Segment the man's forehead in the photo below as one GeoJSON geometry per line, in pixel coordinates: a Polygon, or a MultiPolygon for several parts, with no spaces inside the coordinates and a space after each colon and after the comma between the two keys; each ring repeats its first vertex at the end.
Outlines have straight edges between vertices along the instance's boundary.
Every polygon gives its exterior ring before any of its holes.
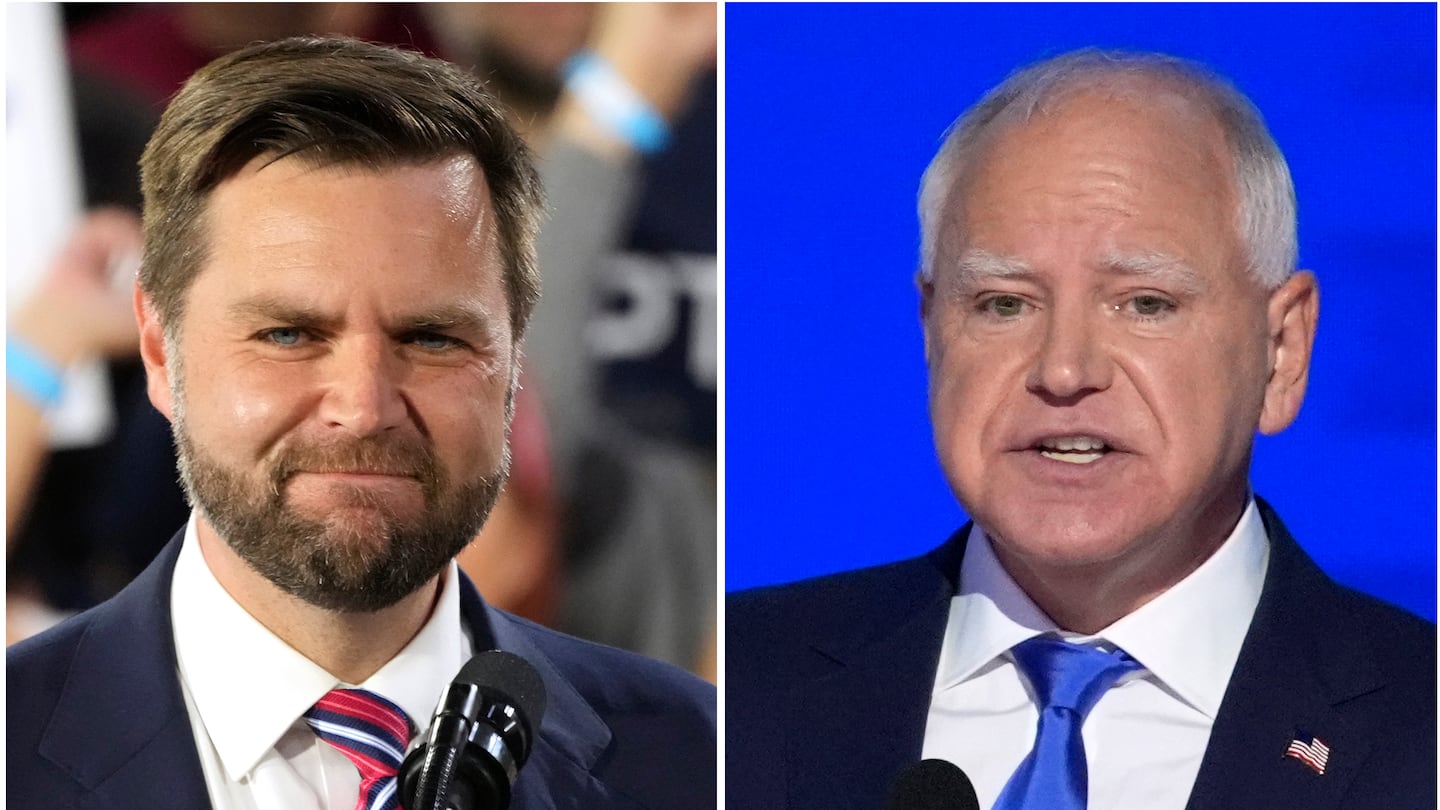
{"type": "Polygon", "coordinates": [[[346,159],[329,159],[326,155],[307,153],[288,155],[269,154],[257,156],[213,190],[207,206],[207,229],[213,237],[221,219],[244,234],[260,227],[282,232],[286,221],[338,222],[353,219],[353,215],[381,215],[386,222],[413,222],[427,228],[435,227],[434,214],[441,214],[445,221],[469,227],[471,240],[494,241],[497,222],[486,177],[473,156],[457,153],[430,160],[388,162],[377,164],[346,159]],[[376,199],[377,192],[384,190],[384,199],[376,199]]]}
{"type": "Polygon", "coordinates": [[[223,197],[236,186],[287,188],[312,183],[317,176],[347,178],[384,176],[419,170],[426,173],[428,183],[441,208],[452,221],[473,220],[492,221],[494,216],[480,216],[494,207],[486,174],[473,155],[459,151],[434,157],[416,158],[377,158],[318,150],[308,150],[289,154],[267,152],[255,156],[239,169],[222,180],[211,193],[211,207],[216,196],[223,197]]]}
{"type": "Polygon", "coordinates": [[[1129,242],[1097,244],[1094,252],[1136,254],[1155,252],[1185,259],[1185,244],[1201,241],[1202,231],[1210,242],[1223,232],[1238,239],[1235,223],[1239,200],[1231,156],[1219,123],[1163,99],[1154,102],[1127,94],[1077,90],[1060,103],[1045,107],[1026,119],[1002,122],[976,147],[971,161],[949,191],[939,225],[940,250],[952,259],[940,263],[954,265],[966,250],[979,247],[996,255],[1014,255],[1016,246],[975,240],[976,232],[1000,230],[1013,235],[1017,226],[1048,229],[1085,220],[1093,210],[1113,210],[1132,236],[1129,242]]]}
{"type": "MultiPolygon", "coordinates": [[[[234,311],[301,310],[308,298],[315,312],[342,310],[345,291],[382,290],[395,313],[441,312],[448,301],[477,312],[496,306],[468,307],[485,299],[502,297],[504,277],[496,225],[483,175],[469,155],[456,155],[425,163],[374,167],[347,162],[323,163],[302,155],[271,157],[256,158],[215,190],[206,217],[208,247],[187,296],[193,296],[195,283],[227,288],[227,298],[245,297],[250,303],[234,311]],[[354,275],[369,267],[369,275],[354,275]]],[[[450,316],[435,321],[460,318],[453,307],[450,316]]]]}

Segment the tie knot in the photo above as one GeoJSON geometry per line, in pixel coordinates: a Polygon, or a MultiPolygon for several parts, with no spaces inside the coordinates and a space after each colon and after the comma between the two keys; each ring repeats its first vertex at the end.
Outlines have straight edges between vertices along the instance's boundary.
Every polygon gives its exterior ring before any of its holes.
{"type": "Polygon", "coordinates": [[[1042,708],[1063,708],[1073,710],[1083,719],[1108,689],[1126,673],[1140,669],[1140,664],[1119,649],[1111,654],[1095,648],[1071,643],[1055,638],[1042,636],[1033,638],[1015,646],[1012,652],[1017,663],[1029,680],[1042,708]]]}
{"type": "Polygon", "coordinates": [[[411,735],[411,724],[404,710],[389,700],[366,690],[354,689],[337,689],[329,692],[303,715],[317,736],[337,749],[355,764],[362,778],[358,808],[396,808],[396,777],[411,735]]]}

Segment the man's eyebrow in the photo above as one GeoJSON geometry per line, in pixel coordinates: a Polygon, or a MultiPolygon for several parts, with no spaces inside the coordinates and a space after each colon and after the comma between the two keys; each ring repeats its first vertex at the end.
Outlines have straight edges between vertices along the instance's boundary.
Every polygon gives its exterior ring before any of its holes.
{"type": "MultiPolygon", "coordinates": [[[[1100,263],[1102,271],[1115,275],[1155,280],[1173,288],[1176,292],[1195,295],[1203,292],[1207,287],[1206,279],[1187,262],[1160,251],[1116,251],[1105,254],[1100,263]]],[[[1034,272],[1026,262],[1017,258],[1000,256],[979,248],[972,248],[963,254],[954,267],[961,284],[973,284],[984,280],[1015,279],[1031,276],[1034,272]]]]}
{"type": "Polygon", "coordinates": [[[488,331],[495,326],[495,318],[486,307],[470,304],[454,304],[427,310],[404,317],[401,322],[402,328],[417,329],[465,329],[476,328],[488,331]]]}
{"type": "MultiPolygon", "coordinates": [[[[274,322],[302,328],[337,329],[343,324],[344,316],[324,314],[312,307],[290,303],[271,296],[259,295],[235,302],[227,308],[230,317],[237,320],[274,322]]],[[[445,305],[400,316],[394,326],[399,330],[479,330],[489,334],[496,328],[496,320],[486,307],[462,303],[445,305]]]]}
{"type": "Polygon", "coordinates": [[[311,307],[286,302],[274,297],[265,295],[259,295],[231,303],[226,310],[232,319],[249,321],[253,320],[272,321],[300,327],[321,327],[335,324],[337,320],[334,316],[328,316],[311,307]]]}
{"type": "Polygon", "coordinates": [[[1196,295],[1204,292],[1207,286],[1206,279],[1187,262],[1160,251],[1145,251],[1129,252],[1116,250],[1107,254],[1102,261],[1102,269],[1110,274],[1156,280],[1165,283],[1177,292],[1196,295]]]}
{"type": "Polygon", "coordinates": [[[968,283],[983,279],[1000,279],[1021,277],[1031,275],[1033,271],[1027,263],[1017,258],[1000,256],[978,248],[973,248],[966,251],[957,262],[954,269],[961,283],[968,283]]]}

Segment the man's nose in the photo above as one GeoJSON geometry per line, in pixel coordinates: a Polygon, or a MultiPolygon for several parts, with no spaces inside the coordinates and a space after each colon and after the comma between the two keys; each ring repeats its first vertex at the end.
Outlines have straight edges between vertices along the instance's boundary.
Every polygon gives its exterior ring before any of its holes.
{"type": "Polygon", "coordinates": [[[403,394],[404,363],[394,353],[388,339],[367,336],[354,338],[337,344],[328,360],[326,372],[326,391],[322,400],[320,416],[328,427],[348,432],[358,437],[373,436],[402,424],[407,417],[408,406],[403,394]]]}
{"type": "Polygon", "coordinates": [[[1100,340],[1100,325],[1096,323],[1097,315],[1077,306],[1072,308],[1055,307],[1048,318],[1026,385],[1032,392],[1059,399],[1073,399],[1110,386],[1113,367],[1100,340]]]}

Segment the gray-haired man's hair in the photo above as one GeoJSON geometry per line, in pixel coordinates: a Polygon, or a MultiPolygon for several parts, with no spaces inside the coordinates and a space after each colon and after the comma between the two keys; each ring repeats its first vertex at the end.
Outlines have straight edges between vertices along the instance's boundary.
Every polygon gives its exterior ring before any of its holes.
{"type": "Polygon", "coordinates": [[[1018,70],[956,119],[923,176],[918,203],[921,231],[921,278],[930,280],[937,257],[938,230],[953,187],[992,133],[1002,127],[1027,120],[1075,92],[1098,87],[1121,94],[1132,92],[1139,97],[1152,98],[1157,81],[1184,107],[1213,117],[1223,129],[1234,168],[1240,203],[1235,217],[1237,233],[1247,252],[1250,273],[1266,290],[1280,286],[1297,265],[1296,207],[1293,185],[1287,164],[1255,106],[1228,81],[1198,63],[1166,55],[1085,49],[1061,55],[1018,70]]]}

